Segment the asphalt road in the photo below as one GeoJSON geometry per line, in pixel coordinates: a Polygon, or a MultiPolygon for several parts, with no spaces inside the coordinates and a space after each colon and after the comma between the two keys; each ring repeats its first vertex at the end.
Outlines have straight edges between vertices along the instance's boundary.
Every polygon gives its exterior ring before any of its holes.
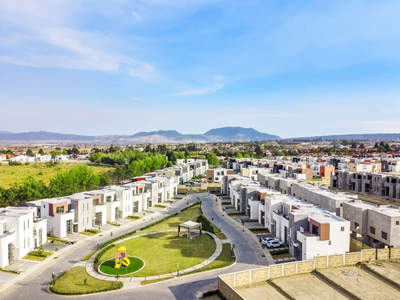
{"type": "MultiPolygon", "coordinates": [[[[113,235],[113,238],[142,227],[163,218],[168,215],[176,212],[187,206],[187,202],[192,203],[198,201],[197,196],[203,201],[202,208],[205,215],[210,221],[213,217],[214,224],[221,228],[231,242],[235,244],[235,250],[237,259],[237,263],[230,267],[220,270],[215,270],[202,273],[179,277],[172,280],[164,281],[154,284],[142,286],[134,289],[130,289],[124,286],[122,290],[98,294],[79,296],[79,298],[92,299],[144,299],[148,300],[157,299],[180,299],[185,300],[192,299],[196,299],[195,294],[201,288],[212,284],[216,284],[218,275],[224,274],[257,267],[259,263],[253,247],[241,232],[239,223],[235,226],[226,221],[227,216],[221,217],[222,213],[216,203],[216,201],[206,194],[195,195],[179,201],[175,207],[152,220],[148,220],[135,226],[125,228],[113,235]]],[[[41,267],[42,269],[38,270],[12,286],[7,290],[8,294],[2,299],[41,299],[41,300],[65,298],[67,296],[60,296],[49,292],[48,287],[52,272],[58,274],[70,268],[96,247],[96,239],[89,242],[82,242],[81,245],[71,246],[71,251],[59,257],[55,262],[51,262],[41,267]]],[[[100,239],[100,244],[112,238],[105,236],[100,239]]]]}

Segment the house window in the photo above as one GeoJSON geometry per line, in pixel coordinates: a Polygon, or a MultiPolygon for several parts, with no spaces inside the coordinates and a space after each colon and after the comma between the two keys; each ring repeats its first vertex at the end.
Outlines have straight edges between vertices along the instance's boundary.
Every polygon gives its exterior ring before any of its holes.
{"type": "Polygon", "coordinates": [[[111,196],[107,196],[106,198],[106,202],[111,202],[111,196]]]}
{"type": "Polygon", "coordinates": [[[56,208],[56,213],[64,213],[64,206],[60,206],[56,208]]]}
{"type": "Polygon", "coordinates": [[[328,245],[331,245],[331,241],[330,242],[329,240],[328,245]]]}
{"type": "Polygon", "coordinates": [[[375,228],[371,226],[370,227],[370,232],[371,234],[375,234],[375,228]]]}
{"type": "Polygon", "coordinates": [[[359,223],[355,222],[354,221],[354,226],[357,231],[358,229],[359,231],[360,227],[359,223]]]}
{"type": "Polygon", "coordinates": [[[396,225],[400,225],[400,221],[396,221],[396,225]]]}
{"type": "Polygon", "coordinates": [[[382,231],[381,234],[382,239],[388,240],[387,239],[387,233],[382,231]]]}
{"type": "Polygon", "coordinates": [[[341,227],[341,228],[342,233],[345,229],[345,227],[341,227]]]}

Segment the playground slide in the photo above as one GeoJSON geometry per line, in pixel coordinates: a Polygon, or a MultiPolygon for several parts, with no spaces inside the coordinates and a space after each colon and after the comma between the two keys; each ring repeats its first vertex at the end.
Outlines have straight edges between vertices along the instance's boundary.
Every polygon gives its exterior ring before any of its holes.
{"type": "Polygon", "coordinates": [[[116,269],[120,268],[121,264],[115,264],[115,268],[118,268],[116,269]]]}
{"type": "Polygon", "coordinates": [[[129,266],[130,262],[129,258],[125,257],[123,260],[122,265],[126,266],[127,268],[129,266]]]}

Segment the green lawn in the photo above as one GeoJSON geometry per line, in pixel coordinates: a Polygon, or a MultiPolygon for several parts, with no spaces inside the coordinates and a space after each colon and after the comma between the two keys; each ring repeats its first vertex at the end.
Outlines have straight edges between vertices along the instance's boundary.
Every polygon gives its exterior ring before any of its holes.
{"type": "Polygon", "coordinates": [[[168,206],[158,204],[153,206],[156,208],[160,208],[163,209],[167,207],[168,206]]]}
{"type": "MultiPolygon", "coordinates": [[[[235,262],[235,258],[233,257],[232,256],[231,248],[231,244],[223,244],[223,249],[221,253],[217,258],[217,259],[212,262],[209,264],[201,268],[191,272],[182,275],[182,276],[205,271],[226,267],[231,265],[235,262]]],[[[144,285],[166,280],[173,278],[174,277],[169,277],[165,278],[150,280],[145,280],[141,282],[141,285],[144,285]]]]}
{"type": "Polygon", "coordinates": [[[135,272],[136,271],[141,269],[144,265],[144,261],[138,258],[134,257],[128,257],[130,261],[130,263],[128,267],[122,266],[119,268],[115,268],[115,258],[113,259],[108,260],[101,264],[99,268],[101,272],[108,274],[115,275],[123,275],[135,272]]]}
{"type": "Polygon", "coordinates": [[[48,252],[43,251],[41,254],[37,251],[32,251],[26,255],[26,256],[22,258],[25,259],[38,261],[42,261],[46,259],[47,257],[52,255],[54,253],[48,252]]]}
{"type": "Polygon", "coordinates": [[[137,220],[142,218],[140,216],[130,215],[132,216],[128,216],[124,219],[133,220],[131,221],[137,220]]]}
{"type": "Polygon", "coordinates": [[[141,277],[166,274],[177,270],[178,262],[181,270],[188,268],[201,263],[212,255],[216,249],[216,245],[214,241],[210,236],[203,234],[191,239],[177,236],[176,232],[167,233],[160,233],[132,239],[118,244],[104,253],[99,262],[102,262],[115,257],[118,248],[122,246],[127,248],[126,252],[128,257],[132,256],[142,258],[145,262],[145,267],[140,271],[129,276],[137,277],[141,277]]]}
{"type": "Polygon", "coordinates": [[[69,270],[63,275],[57,279],[54,286],[50,286],[50,289],[54,292],[59,294],[72,295],[76,295],[83,294],[100,292],[105,291],[116,290],[122,288],[123,283],[119,281],[105,281],[94,278],[89,275],[86,271],[84,267],[74,267],[69,270]],[[86,278],[86,284],[84,283],[86,278]]]}
{"type": "Polygon", "coordinates": [[[85,230],[79,233],[81,234],[89,236],[92,236],[97,234],[103,231],[95,229],[94,229],[89,229],[85,230]]]}
{"type": "Polygon", "coordinates": [[[213,224],[207,220],[201,212],[200,208],[200,204],[198,204],[187,208],[181,212],[177,215],[162,222],[140,232],[141,233],[146,232],[159,231],[166,230],[177,229],[179,224],[184,222],[190,220],[198,222],[202,222],[203,230],[213,233],[220,239],[226,239],[226,236],[213,224]]]}
{"type": "MultiPolygon", "coordinates": [[[[31,163],[28,165],[14,166],[10,166],[7,164],[0,164],[0,187],[7,189],[12,186],[16,183],[17,185],[22,184],[27,177],[31,176],[38,180],[42,180],[47,186],[49,184],[50,180],[56,176],[58,172],[63,172],[70,171],[73,167],[77,165],[81,165],[83,163],[68,162],[64,162],[66,163],[61,163],[53,167],[46,167],[45,163],[31,163]]],[[[96,166],[88,166],[88,168],[92,169],[95,174],[104,174],[109,171],[113,171],[116,169],[112,167],[96,166]]]]}
{"type": "Polygon", "coordinates": [[[236,258],[232,257],[231,246],[231,244],[227,243],[223,245],[223,249],[220,255],[214,261],[207,265],[201,268],[187,274],[197,273],[200,272],[216,269],[226,267],[234,263],[236,258]]]}

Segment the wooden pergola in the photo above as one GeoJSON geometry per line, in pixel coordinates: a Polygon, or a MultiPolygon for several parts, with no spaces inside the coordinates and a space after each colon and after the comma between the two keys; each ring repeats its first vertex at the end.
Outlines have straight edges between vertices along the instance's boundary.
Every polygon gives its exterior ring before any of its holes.
{"type": "Polygon", "coordinates": [[[198,229],[201,235],[202,231],[202,223],[198,223],[193,221],[187,221],[178,225],[178,236],[180,236],[180,233],[181,227],[187,229],[187,238],[191,239],[191,231],[195,229],[198,229]]]}

